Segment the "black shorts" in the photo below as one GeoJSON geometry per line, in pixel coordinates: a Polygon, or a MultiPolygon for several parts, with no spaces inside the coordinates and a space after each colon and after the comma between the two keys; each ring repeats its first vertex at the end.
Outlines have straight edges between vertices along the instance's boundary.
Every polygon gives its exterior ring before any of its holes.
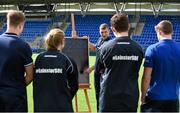
{"type": "Polygon", "coordinates": [[[179,112],[179,101],[178,99],[170,100],[151,100],[150,98],[146,97],[145,102],[145,104],[141,105],[141,112],[179,112]]]}
{"type": "Polygon", "coordinates": [[[0,112],[27,112],[27,100],[26,96],[18,96],[16,95],[17,96],[12,95],[14,96],[10,95],[0,95],[0,112]]]}

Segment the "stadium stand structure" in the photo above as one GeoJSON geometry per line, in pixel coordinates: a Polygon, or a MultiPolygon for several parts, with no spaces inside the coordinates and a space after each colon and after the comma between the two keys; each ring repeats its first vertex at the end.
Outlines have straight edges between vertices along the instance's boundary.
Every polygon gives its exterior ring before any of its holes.
{"type": "MultiPolygon", "coordinates": [[[[111,15],[87,15],[83,17],[82,15],[76,15],[75,18],[75,25],[77,33],[78,36],[81,37],[86,36],[90,37],[90,42],[95,43],[96,43],[99,37],[100,37],[99,30],[99,25],[103,23],[106,23],[110,25],[109,21],[111,17],[111,15]]],[[[71,32],[72,28],[71,30],[72,27],[73,26],[69,25],[66,30],[65,33],[67,37],[71,37],[71,32]]],[[[113,34],[114,33],[110,32],[110,36],[113,36],[113,34]]],[[[67,21],[69,21],[68,19],[67,21]]]]}
{"type": "Polygon", "coordinates": [[[155,34],[154,26],[158,24],[161,20],[170,20],[172,22],[174,31],[173,36],[173,40],[178,41],[180,41],[180,26],[178,26],[180,23],[180,16],[159,16],[156,18],[153,16],[147,15],[149,16],[141,16],[142,19],[145,20],[145,25],[143,29],[142,34],[139,36],[133,36],[133,39],[138,42],[145,48],[146,48],[150,45],[156,43],[158,41],[156,37],[156,32],[155,34]]]}
{"type": "MultiPolygon", "coordinates": [[[[23,32],[20,37],[22,39],[28,43],[29,43],[33,51],[36,51],[39,46],[39,42],[38,44],[37,39],[39,39],[43,37],[49,29],[50,24],[51,26],[51,21],[49,20],[27,20],[25,24],[23,32]]],[[[0,34],[4,33],[6,31],[6,27],[7,29],[6,22],[5,24],[0,31],[0,34]]]]}
{"type": "Polygon", "coordinates": [[[5,20],[4,16],[0,16],[0,32],[4,24],[4,20],[5,20]]]}
{"type": "MultiPolygon", "coordinates": [[[[154,26],[162,20],[166,19],[171,21],[173,25],[174,29],[173,38],[174,40],[180,42],[180,26],[178,26],[180,23],[180,16],[165,16],[161,15],[157,17],[155,17],[152,15],[141,15],[139,20],[143,20],[144,24],[142,31],[140,35],[132,35],[132,39],[136,41],[141,44],[144,49],[145,50],[148,46],[157,42],[156,34],[154,28],[154,26]]],[[[53,24],[64,19],[62,16],[58,16],[49,20],[27,20],[24,29],[23,33],[21,34],[21,38],[27,42],[31,45],[33,51],[36,51],[39,46],[41,46],[42,42],[42,38],[53,24]]],[[[100,35],[99,34],[99,25],[103,23],[106,23],[110,25],[110,19],[112,15],[88,15],[84,16],[80,15],[76,15],[75,18],[76,30],[79,37],[88,36],[91,42],[95,44],[97,41],[100,35]]],[[[63,27],[67,28],[65,32],[66,37],[71,37],[71,24],[67,23],[71,23],[70,18],[66,17],[65,20],[67,22],[66,26],[63,27]]],[[[6,25],[5,26],[4,24],[0,30],[0,34],[2,34],[6,29],[6,25]]],[[[109,36],[114,37],[113,33],[111,31],[109,36]]],[[[1,20],[2,19],[4,18],[0,16],[1,20]]],[[[130,16],[130,19],[132,19],[132,16],[130,16]]],[[[60,25],[61,30],[62,26],[60,25]]]]}
{"type": "MultiPolygon", "coordinates": [[[[161,16],[155,17],[152,15],[142,15],[141,17],[140,15],[140,20],[143,20],[144,24],[145,24],[142,31],[141,35],[135,36],[137,35],[132,35],[132,39],[136,41],[141,44],[144,49],[145,49],[150,45],[155,43],[158,41],[156,37],[156,32],[155,34],[154,26],[162,20],[167,19],[165,20],[169,20],[172,22],[174,29],[173,39],[176,41],[180,41],[180,26],[178,26],[180,23],[180,16],[161,16]]],[[[110,24],[110,19],[112,15],[87,15],[84,17],[80,15],[76,15],[75,18],[76,30],[79,37],[86,36],[90,37],[90,42],[95,43],[96,43],[100,35],[99,34],[99,25],[102,23],[106,23],[110,24]]],[[[70,37],[71,35],[71,26],[70,24],[67,28],[65,33],[67,37],[70,37]]],[[[111,31],[110,36],[113,37],[113,33],[111,31]]],[[[130,20],[132,17],[133,16],[130,16],[130,20]]]]}

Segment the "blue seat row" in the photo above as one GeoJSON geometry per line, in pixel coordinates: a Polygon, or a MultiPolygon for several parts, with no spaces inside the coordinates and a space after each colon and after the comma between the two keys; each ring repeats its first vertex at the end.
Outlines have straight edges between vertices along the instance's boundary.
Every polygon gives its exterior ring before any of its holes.
{"type": "MultiPolygon", "coordinates": [[[[46,21],[35,21],[29,20],[31,21],[26,21],[26,23],[25,23],[23,32],[20,37],[24,40],[29,42],[33,42],[34,41],[36,37],[43,37],[44,35],[48,30],[48,28],[51,23],[52,22],[48,20],[46,21]]],[[[0,34],[4,33],[6,30],[7,26],[6,25],[0,30],[0,34]]]]}

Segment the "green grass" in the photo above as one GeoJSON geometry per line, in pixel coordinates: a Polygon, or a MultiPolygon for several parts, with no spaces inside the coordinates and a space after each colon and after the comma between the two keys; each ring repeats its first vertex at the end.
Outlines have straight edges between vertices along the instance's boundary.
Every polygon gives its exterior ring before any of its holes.
{"type": "MultiPolygon", "coordinates": [[[[96,104],[95,95],[94,84],[93,79],[94,81],[93,73],[93,71],[90,75],[90,88],[92,88],[88,90],[88,95],[90,103],[91,109],[92,112],[96,112],[96,104]]],[[[84,91],[81,89],[80,89],[77,94],[78,98],[78,110],[81,111],[86,111],[88,110],[85,99],[84,91]]],[[[28,103],[28,110],[29,112],[33,112],[33,99],[32,84],[31,84],[27,87],[28,103]]],[[[95,61],[95,57],[94,56],[90,56],[89,58],[90,64],[91,67],[93,65],[95,61]]],[[[139,84],[141,81],[142,73],[142,69],[144,68],[141,67],[139,80],[139,84]]],[[[33,58],[35,62],[35,57],[36,59],[37,54],[33,54],[33,58]]],[[[74,102],[73,100],[73,104],[74,106],[74,102]]],[[[138,109],[139,111],[139,108],[138,109]]]]}

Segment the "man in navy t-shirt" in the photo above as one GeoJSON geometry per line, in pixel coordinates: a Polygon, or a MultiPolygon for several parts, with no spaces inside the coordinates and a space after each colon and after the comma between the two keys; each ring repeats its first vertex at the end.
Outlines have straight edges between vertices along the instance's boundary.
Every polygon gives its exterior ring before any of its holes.
{"type": "Polygon", "coordinates": [[[155,28],[159,42],[148,47],[145,54],[144,71],[144,73],[142,81],[142,85],[141,92],[142,90],[141,102],[142,106],[141,107],[142,111],[146,111],[165,112],[178,112],[179,110],[179,87],[180,67],[180,46],[174,41],[172,39],[173,28],[171,22],[164,20],[159,23],[155,28]]]}
{"type": "Polygon", "coordinates": [[[95,65],[94,65],[86,70],[86,73],[87,71],[89,75],[94,69],[94,80],[95,90],[96,98],[97,106],[97,110],[98,112],[99,100],[100,86],[100,82],[101,74],[103,73],[101,69],[101,71],[98,71],[100,67],[99,63],[97,62],[99,58],[100,54],[100,50],[101,46],[110,40],[109,33],[109,28],[107,24],[106,23],[102,23],[104,24],[101,24],[99,28],[99,32],[101,36],[98,40],[96,45],[89,43],[89,46],[91,50],[96,51],[96,58],[95,65]]]}
{"type": "Polygon", "coordinates": [[[102,80],[101,84],[99,102],[99,112],[136,112],[137,110],[139,96],[138,83],[139,70],[142,62],[143,56],[143,52],[141,46],[139,45],[128,36],[129,27],[129,23],[127,15],[120,13],[115,15],[111,18],[111,22],[112,30],[116,38],[110,41],[103,45],[100,51],[100,55],[99,62],[101,66],[100,70],[104,69],[104,72],[102,76],[102,80]]]}
{"type": "Polygon", "coordinates": [[[4,34],[0,35],[0,112],[10,112],[8,111],[17,112],[27,112],[27,104],[26,85],[27,85],[32,81],[33,77],[33,61],[31,57],[32,53],[31,49],[28,44],[22,41],[19,37],[19,36],[23,30],[25,19],[25,17],[23,13],[19,11],[11,10],[7,15],[7,30],[4,34]],[[26,76],[24,76],[24,73],[26,73],[26,76]]]}

